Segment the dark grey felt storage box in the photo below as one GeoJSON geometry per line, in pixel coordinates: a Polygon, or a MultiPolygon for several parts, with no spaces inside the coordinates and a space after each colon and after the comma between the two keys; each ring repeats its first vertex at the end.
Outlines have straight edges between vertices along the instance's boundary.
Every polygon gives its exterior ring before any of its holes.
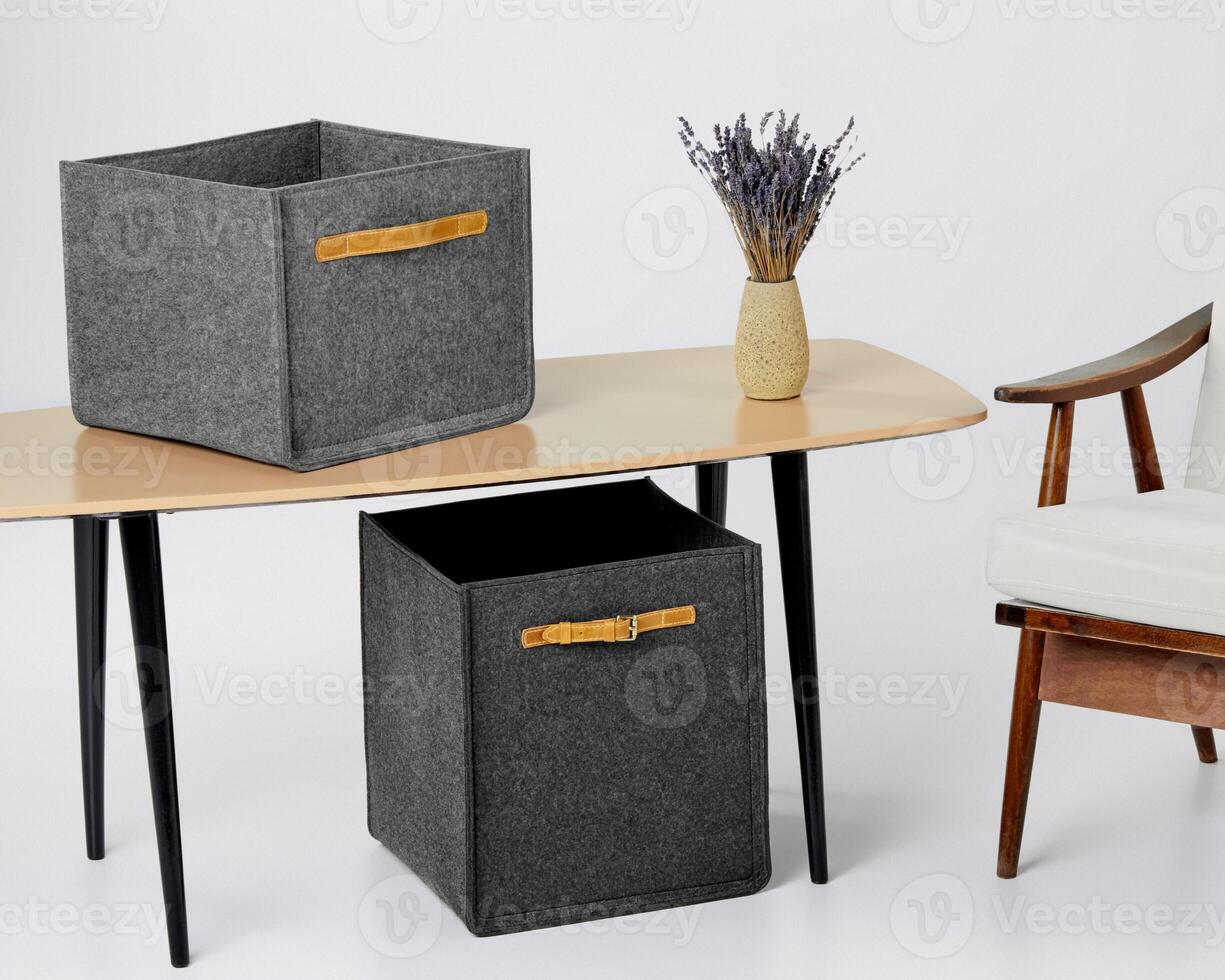
{"type": "Polygon", "coordinates": [[[528,412],[533,396],[530,205],[528,151],[399,135],[317,121],[177,148],[60,164],[71,388],[74,412],[80,422],[195,443],[306,471],[515,421],[528,412]]]}
{"type": "Polygon", "coordinates": [[[745,895],[764,887],[769,871],[760,548],[676,503],[645,479],[484,499],[361,517],[363,627],[369,827],[372,832],[482,936],[745,895]],[[583,622],[692,605],[692,624],[641,632],[633,642],[591,642],[523,647],[525,628],[583,622]]]}

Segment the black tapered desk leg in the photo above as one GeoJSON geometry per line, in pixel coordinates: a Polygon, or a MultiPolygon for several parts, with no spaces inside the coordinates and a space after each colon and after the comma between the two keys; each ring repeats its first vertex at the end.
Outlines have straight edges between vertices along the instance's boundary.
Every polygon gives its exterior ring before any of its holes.
{"type": "Polygon", "coordinates": [[[105,851],[104,820],[105,646],[107,603],[108,527],[106,520],[93,517],[78,517],[73,520],[80,742],[86,843],[86,852],[90,860],[102,860],[105,851]]]}
{"type": "Polygon", "coordinates": [[[801,771],[801,781],[811,881],[822,884],[828,881],[828,872],[815,629],[814,587],[806,452],[794,452],[771,456],[772,477],[781,566],[787,637],[791,670],[801,771]]]}
{"type": "Polygon", "coordinates": [[[698,463],[696,467],[697,479],[697,510],[703,516],[721,525],[726,523],[728,468],[728,462],[698,463]]]}
{"type": "Polygon", "coordinates": [[[171,961],[173,966],[182,967],[189,963],[189,954],[182,855],[165,612],[157,514],[142,514],[118,518],[128,591],[153,804],[171,961]]]}

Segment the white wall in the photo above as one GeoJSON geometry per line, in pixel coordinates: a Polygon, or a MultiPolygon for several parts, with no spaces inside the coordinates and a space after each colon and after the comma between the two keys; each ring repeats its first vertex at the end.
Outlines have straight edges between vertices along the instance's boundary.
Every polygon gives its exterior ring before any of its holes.
{"type": "MultiPolygon", "coordinates": [[[[678,145],[674,115],[684,113],[698,126],[783,106],[831,140],[853,112],[867,158],[839,191],[822,244],[811,247],[799,270],[812,335],[858,337],[923,361],[989,402],[994,385],[1046,373],[1126,347],[1210,300],[1225,259],[1225,33],[1221,0],[1060,0],[930,1],[924,29],[915,0],[887,3],[688,0],[422,3],[416,25],[439,24],[418,41],[392,42],[383,2],[140,0],[107,18],[108,0],[0,0],[0,411],[65,404],[67,393],[56,161],[176,144],[315,117],[397,130],[532,147],[535,247],[535,331],[538,356],[731,343],[743,267],[722,216],[678,145]],[[688,209],[685,226],[709,232],[683,241],[676,271],[652,271],[669,257],[627,242],[624,228],[643,229],[641,199],[688,209]],[[1199,216],[1186,246],[1179,223],[1199,216]]],[[[935,674],[968,681],[964,702],[948,719],[924,705],[827,704],[826,729],[835,874],[862,865],[912,833],[918,850],[894,855],[900,880],[928,869],[954,822],[968,821],[983,868],[990,867],[1015,636],[991,623],[994,597],[982,582],[984,536],[993,515],[1034,501],[1038,474],[1011,461],[1042,446],[1047,421],[1042,409],[991,405],[991,419],[960,440],[931,440],[912,447],[869,446],[815,454],[811,466],[822,665],[869,678],[935,674]],[[915,465],[936,471],[954,455],[949,477],[926,489],[915,465]],[[911,830],[882,812],[914,812],[911,830]],[[969,745],[954,771],[942,755],[969,745]],[[880,760],[904,755],[886,777],[880,760]]],[[[291,665],[356,672],[355,504],[175,516],[163,522],[172,643],[181,669],[221,660],[258,674],[291,665]]],[[[30,759],[26,796],[65,799],[62,833],[77,834],[69,532],[63,523],[0,527],[0,655],[15,678],[0,685],[0,735],[30,759]],[[39,704],[54,724],[31,726],[28,705],[39,704]]],[[[326,760],[336,776],[361,770],[357,715],[258,706],[242,718],[299,775],[326,760]]],[[[206,809],[212,780],[245,779],[262,792],[260,759],[214,738],[228,722],[183,694],[180,750],[195,760],[188,800],[206,809]]],[[[1157,440],[1176,454],[1190,436],[1199,358],[1149,391],[1157,440]]],[[[733,465],[729,524],[774,549],[767,465],[733,465]]],[[[773,706],[772,776],[784,808],[798,806],[789,706],[773,706]]],[[[1086,404],[1077,419],[1081,444],[1119,451],[1125,437],[1115,401],[1086,404]]],[[[771,670],[786,671],[776,563],[766,565],[771,670]]],[[[1074,480],[1072,497],[1127,491],[1129,476],[1098,456],[1102,475],[1074,480]]],[[[45,816],[14,810],[6,837],[46,840],[45,816]]],[[[112,752],[139,787],[138,735],[119,733],[112,752]]],[[[1153,729],[1119,728],[1120,751],[1146,751],[1153,729]]],[[[686,473],[659,478],[686,501],[693,487],[686,473]]],[[[127,650],[122,612],[112,618],[112,649],[127,650]]],[[[1190,739],[1173,732],[1162,748],[1190,753],[1190,739]]]]}

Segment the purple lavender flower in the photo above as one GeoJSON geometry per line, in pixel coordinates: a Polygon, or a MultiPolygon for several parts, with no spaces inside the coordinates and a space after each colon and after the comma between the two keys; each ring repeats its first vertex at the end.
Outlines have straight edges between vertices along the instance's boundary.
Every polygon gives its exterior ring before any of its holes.
{"type": "Polygon", "coordinates": [[[783,282],[793,277],[797,263],[834,196],[836,182],[863,158],[863,154],[853,155],[854,140],[844,153],[843,147],[854,126],[854,117],[833,143],[819,150],[808,133],[799,134],[799,113],[789,118],[783,110],[764,113],[757,128],[762,146],[756,146],[744,112],[729,126],[714,125],[714,150],[705,147],[686,118],[680,117],[680,139],[690,161],[709,183],[726,209],[754,280],[761,282],[783,282]],[[774,123],[772,140],[765,137],[771,119],[774,123]]]}

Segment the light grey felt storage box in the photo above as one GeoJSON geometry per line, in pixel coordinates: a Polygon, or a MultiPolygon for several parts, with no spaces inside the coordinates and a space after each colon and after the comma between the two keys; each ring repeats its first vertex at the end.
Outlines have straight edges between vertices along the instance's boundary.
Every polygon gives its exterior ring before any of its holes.
{"type": "Polygon", "coordinates": [[[360,518],[369,831],[410,867],[479,935],[491,935],[745,895],[764,887],[769,875],[760,548],[676,503],[645,479],[432,506],[360,518]],[[604,630],[592,621],[609,620],[622,639],[631,635],[630,615],[679,610],[682,625],[656,629],[644,614],[636,640],[621,642],[576,642],[604,630]],[[539,643],[543,625],[576,641],[539,643]]]}
{"type": "Polygon", "coordinates": [[[529,166],[527,150],[428,139],[316,121],[188,146],[60,164],[71,390],[79,422],[190,442],[301,470],[313,469],[516,421],[529,411],[534,391],[529,166]]]}

